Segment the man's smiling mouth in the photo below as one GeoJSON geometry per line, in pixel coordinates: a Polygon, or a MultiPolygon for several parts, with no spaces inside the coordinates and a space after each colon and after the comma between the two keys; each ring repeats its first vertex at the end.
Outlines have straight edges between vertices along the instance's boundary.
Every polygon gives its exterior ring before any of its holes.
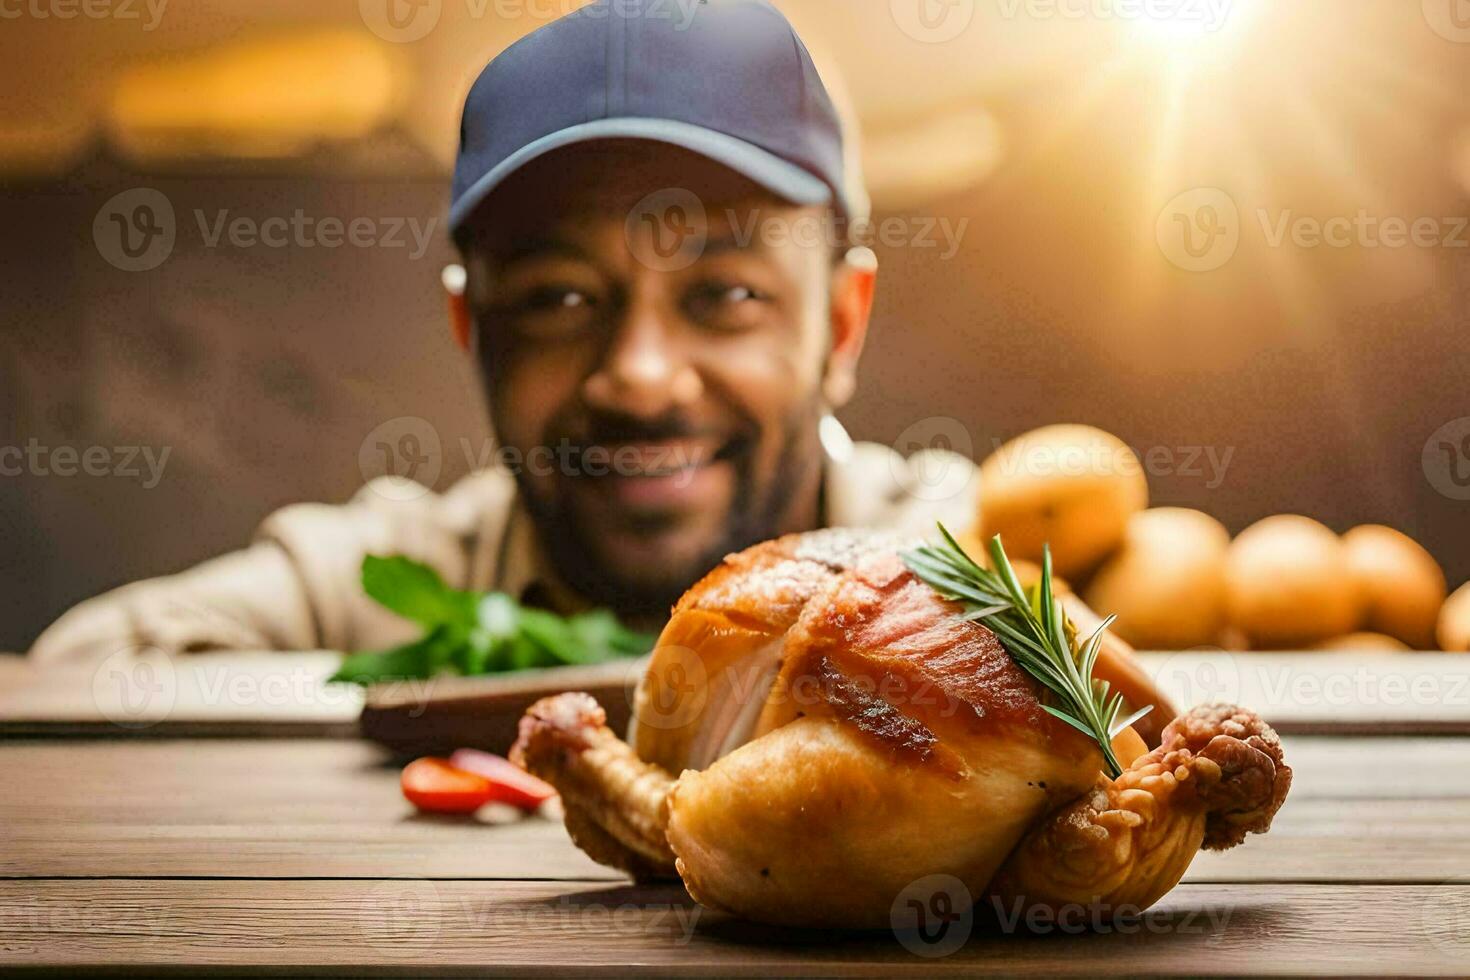
{"type": "Polygon", "coordinates": [[[727,488],[732,477],[732,459],[745,444],[745,440],[706,436],[599,444],[584,448],[583,459],[595,458],[602,466],[585,466],[577,476],[592,478],[575,480],[583,492],[597,497],[601,503],[626,512],[668,512],[698,510],[727,488]]]}
{"type": "Polygon", "coordinates": [[[726,448],[734,443],[708,438],[698,438],[625,443],[595,447],[610,461],[607,476],[631,479],[661,479],[688,475],[721,459],[726,448]]]}

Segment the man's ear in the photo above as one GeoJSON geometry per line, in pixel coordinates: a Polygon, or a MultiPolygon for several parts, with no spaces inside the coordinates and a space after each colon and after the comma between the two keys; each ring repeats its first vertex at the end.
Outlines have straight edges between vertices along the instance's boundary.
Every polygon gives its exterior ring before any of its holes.
{"type": "Polygon", "coordinates": [[[868,248],[853,248],[834,270],[831,305],[831,343],[823,384],[823,393],[829,408],[838,410],[850,400],[855,390],[857,366],[865,343],[873,304],[878,270],[876,256],[868,248]]]}
{"type": "Polygon", "coordinates": [[[470,352],[472,321],[465,294],[466,290],[466,272],[463,266],[455,265],[445,266],[441,279],[446,294],[451,335],[462,351],[470,352]]]}

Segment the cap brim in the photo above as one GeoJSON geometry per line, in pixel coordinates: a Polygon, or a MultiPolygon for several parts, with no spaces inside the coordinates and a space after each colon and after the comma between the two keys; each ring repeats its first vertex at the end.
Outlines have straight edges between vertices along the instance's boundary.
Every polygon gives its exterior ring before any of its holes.
{"type": "Polygon", "coordinates": [[[641,139],[671,144],[699,154],[732,169],[776,195],[797,205],[815,205],[833,203],[833,190],[816,175],[747,141],[704,127],[669,119],[628,117],[598,120],[570,127],[538,139],[511,155],[478,179],[450,206],[449,229],[455,235],[470,216],[506,178],[536,159],[558,149],[577,144],[608,139],[641,139]]]}

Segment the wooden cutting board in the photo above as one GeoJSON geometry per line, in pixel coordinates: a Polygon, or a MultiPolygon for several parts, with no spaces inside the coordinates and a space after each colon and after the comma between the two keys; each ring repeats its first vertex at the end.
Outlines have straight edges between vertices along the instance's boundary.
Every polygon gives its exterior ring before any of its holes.
{"type": "Polygon", "coordinates": [[[98,663],[39,665],[22,656],[0,655],[0,735],[47,736],[63,735],[152,737],[364,735],[403,756],[446,753],[460,747],[477,747],[503,754],[514,740],[518,719],[536,699],[570,690],[588,691],[604,706],[614,731],[626,731],[631,712],[631,693],[643,671],[644,659],[630,659],[594,666],[547,669],[481,677],[442,677],[362,688],[355,685],[326,683],[341,661],[340,653],[235,652],[152,658],[112,657],[98,663]]]}
{"type": "Polygon", "coordinates": [[[582,691],[592,695],[607,713],[609,727],[620,734],[627,731],[632,711],[632,697],[647,658],[595,665],[561,667],[482,677],[449,677],[399,684],[376,685],[368,688],[360,722],[362,734],[402,756],[442,755],[464,746],[504,754],[513,743],[520,718],[531,705],[540,698],[568,691],[582,691]]]}
{"type": "Polygon", "coordinates": [[[21,655],[0,655],[0,735],[50,735],[174,737],[215,736],[332,736],[353,734],[365,695],[356,686],[325,683],[341,662],[341,654],[329,652],[240,652],[138,657],[129,650],[92,663],[39,664],[21,655]]]}

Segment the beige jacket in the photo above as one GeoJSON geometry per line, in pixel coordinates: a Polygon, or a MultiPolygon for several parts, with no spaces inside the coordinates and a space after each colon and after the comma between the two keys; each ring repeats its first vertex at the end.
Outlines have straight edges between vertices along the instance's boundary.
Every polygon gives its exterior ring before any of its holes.
{"type": "MultiPolygon", "coordinates": [[[[120,650],[151,646],[172,653],[230,650],[374,649],[412,640],[419,628],[377,606],[360,590],[360,565],[365,554],[401,554],[432,565],[453,587],[523,595],[531,585],[552,581],[509,473],[494,468],[470,475],[441,495],[388,477],[365,485],[347,505],[297,504],[278,510],[262,524],[252,545],[177,574],[131,584],[87,601],[70,610],[39,637],[29,655],[42,661],[63,661],[105,657],[120,650]]],[[[958,533],[978,520],[979,478],[972,461],[942,450],[925,450],[906,459],[884,445],[853,442],[830,419],[824,422],[826,518],[831,525],[881,528],[928,535],[940,519],[958,533]]]]}

